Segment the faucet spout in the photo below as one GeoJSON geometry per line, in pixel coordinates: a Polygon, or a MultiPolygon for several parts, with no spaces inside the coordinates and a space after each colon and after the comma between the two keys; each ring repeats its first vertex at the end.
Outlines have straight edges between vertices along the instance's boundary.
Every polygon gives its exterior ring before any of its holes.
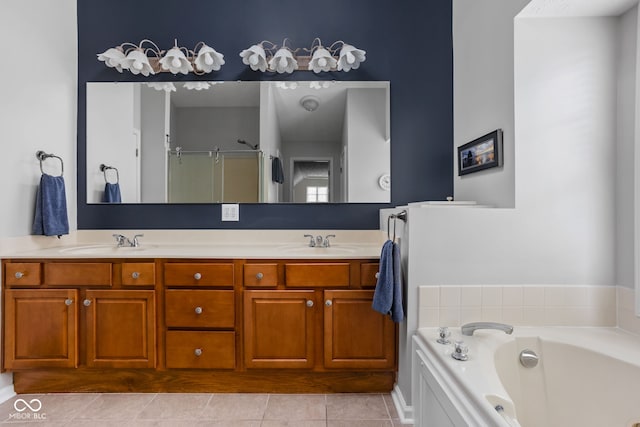
{"type": "Polygon", "coordinates": [[[478,329],[491,329],[500,330],[510,335],[513,331],[513,326],[506,324],[494,322],[473,322],[463,325],[461,328],[462,335],[470,336],[478,329]]]}

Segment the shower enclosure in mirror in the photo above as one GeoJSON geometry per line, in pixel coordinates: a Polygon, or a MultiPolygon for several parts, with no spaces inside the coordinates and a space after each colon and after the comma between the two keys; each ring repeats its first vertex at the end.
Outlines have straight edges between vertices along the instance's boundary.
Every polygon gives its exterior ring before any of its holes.
{"type": "Polygon", "coordinates": [[[172,82],[159,89],[146,83],[87,83],[87,202],[101,203],[107,177],[99,165],[108,165],[118,169],[122,203],[348,203],[353,202],[390,203],[390,192],[378,185],[379,177],[390,171],[389,82],[335,82],[209,82],[195,86],[182,82],[172,82]]]}

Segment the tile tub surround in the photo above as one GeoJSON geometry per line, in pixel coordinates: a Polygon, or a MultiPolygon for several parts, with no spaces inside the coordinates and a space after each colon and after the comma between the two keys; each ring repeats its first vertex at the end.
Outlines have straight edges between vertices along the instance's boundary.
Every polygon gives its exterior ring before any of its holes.
{"type": "MultiPolygon", "coordinates": [[[[389,394],[255,394],[159,393],[107,394],[93,393],[73,394],[32,394],[18,395],[0,405],[0,424],[13,424],[17,422],[14,404],[19,398],[28,402],[37,398],[43,405],[39,413],[46,415],[46,422],[37,423],[32,418],[30,422],[36,425],[69,426],[89,426],[93,427],[118,425],[125,426],[176,426],[273,427],[287,426],[306,427],[397,427],[401,425],[389,394]]],[[[29,413],[28,409],[22,413],[29,413]]]]}
{"type": "Polygon", "coordinates": [[[635,311],[635,294],[634,290],[624,287],[618,287],[617,294],[617,305],[618,325],[619,327],[632,333],[640,335],[640,317],[636,316],[635,311]]]}
{"type": "Polygon", "coordinates": [[[502,322],[520,326],[616,326],[616,287],[612,286],[479,286],[419,286],[419,327],[456,326],[475,321],[491,321],[502,322]]]}

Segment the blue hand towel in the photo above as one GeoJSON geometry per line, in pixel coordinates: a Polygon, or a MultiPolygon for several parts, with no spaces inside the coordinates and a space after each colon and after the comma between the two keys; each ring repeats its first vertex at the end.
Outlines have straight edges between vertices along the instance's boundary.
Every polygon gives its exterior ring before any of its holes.
{"type": "Polygon", "coordinates": [[[393,322],[401,322],[404,318],[402,290],[403,289],[400,258],[400,249],[398,245],[389,239],[383,246],[380,258],[380,266],[378,279],[374,293],[373,303],[372,305],[373,309],[383,314],[390,314],[393,322]]]}
{"type": "Polygon", "coordinates": [[[121,203],[121,194],[120,190],[119,183],[106,183],[102,202],[109,203],[121,203]]]}
{"type": "Polygon", "coordinates": [[[62,176],[52,176],[44,173],[41,177],[40,184],[37,190],[36,199],[35,216],[32,230],[34,235],[58,236],[69,233],[69,228],[67,212],[65,185],[64,180],[62,176]]]}
{"type": "Polygon", "coordinates": [[[272,181],[281,184],[284,182],[284,175],[282,163],[279,157],[273,157],[272,162],[272,181]]]}

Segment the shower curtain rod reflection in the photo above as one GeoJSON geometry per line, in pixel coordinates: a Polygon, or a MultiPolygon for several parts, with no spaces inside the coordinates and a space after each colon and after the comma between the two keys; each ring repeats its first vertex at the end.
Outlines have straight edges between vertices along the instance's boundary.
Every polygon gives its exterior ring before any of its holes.
{"type": "Polygon", "coordinates": [[[170,154],[174,154],[178,155],[185,154],[207,154],[212,155],[217,153],[224,154],[236,154],[255,153],[259,153],[263,154],[264,152],[261,150],[222,150],[218,149],[208,150],[184,150],[177,146],[175,150],[168,150],[170,154]]]}

